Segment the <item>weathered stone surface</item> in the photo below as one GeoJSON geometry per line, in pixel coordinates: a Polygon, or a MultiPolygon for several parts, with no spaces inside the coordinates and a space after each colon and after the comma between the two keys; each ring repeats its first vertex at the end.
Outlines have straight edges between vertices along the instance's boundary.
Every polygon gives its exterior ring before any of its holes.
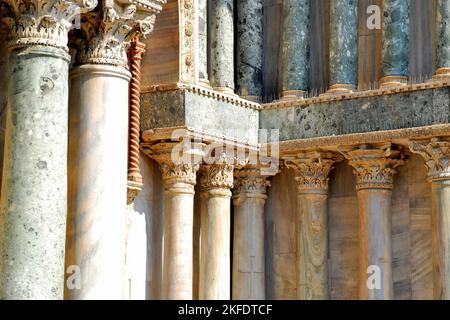
{"type": "Polygon", "coordinates": [[[248,97],[254,100],[259,100],[262,94],[262,75],[263,53],[263,0],[245,0],[237,2],[238,6],[237,10],[238,14],[237,25],[237,68],[236,72],[237,80],[237,90],[238,94],[244,97],[248,97]]]}
{"type": "Polygon", "coordinates": [[[67,135],[68,111],[67,107],[68,93],[68,55],[60,49],[40,47],[14,51],[11,56],[11,72],[9,80],[10,91],[7,111],[0,221],[0,298],[9,299],[61,299],[63,295],[64,251],[66,228],[67,198],[67,135]]]}
{"type": "Polygon", "coordinates": [[[183,126],[189,126],[197,129],[201,129],[215,134],[222,135],[232,138],[240,139],[253,144],[258,142],[258,110],[243,107],[224,101],[195,94],[186,90],[164,92],[148,93],[142,95],[141,106],[141,128],[143,131],[152,129],[161,128],[183,126]]]}
{"type": "Polygon", "coordinates": [[[382,48],[383,63],[382,70],[383,76],[408,76],[409,72],[409,0],[385,0],[384,3],[383,33],[382,48]]]}
{"type": "Polygon", "coordinates": [[[357,5],[357,0],[335,0],[330,2],[330,78],[330,85],[341,84],[357,84],[358,69],[358,53],[357,40],[358,28],[357,5]]]}
{"type": "Polygon", "coordinates": [[[207,14],[208,0],[198,0],[198,17],[199,33],[198,37],[199,43],[199,76],[200,80],[208,80],[208,41],[207,37],[208,37],[207,31],[208,27],[207,14]]]}
{"type": "Polygon", "coordinates": [[[309,25],[310,4],[309,0],[285,0],[283,3],[283,18],[282,55],[281,61],[282,69],[282,90],[304,90],[308,89],[309,81],[309,25]]]}
{"type": "Polygon", "coordinates": [[[263,110],[260,115],[260,129],[280,129],[280,141],[336,135],[398,129],[447,123],[450,121],[449,88],[440,88],[381,96],[316,104],[308,106],[263,110]]]}
{"type": "Polygon", "coordinates": [[[437,37],[436,39],[437,43],[436,60],[436,64],[437,68],[441,68],[450,67],[450,2],[446,0],[438,0],[437,21],[437,37]]]}
{"type": "Polygon", "coordinates": [[[211,14],[211,43],[210,47],[211,69],[211,85],[216,88],[225,91],[234,92],[234,16],[233,12],[234,8],[234,0],[212,0],[210,4],[211,14]]]}

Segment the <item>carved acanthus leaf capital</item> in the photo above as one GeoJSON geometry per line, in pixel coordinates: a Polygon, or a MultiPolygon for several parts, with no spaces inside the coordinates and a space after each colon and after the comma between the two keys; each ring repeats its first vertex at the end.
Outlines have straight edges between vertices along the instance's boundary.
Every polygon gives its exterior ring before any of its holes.
{"type": "Polygon", "coordinates": [[[450,180],[450,138],[444,139],[434,138],[426,141],[412,141],[410,144],[410,150],[414,153],[420,154],[425,160],[425,163],[428,169],[428,177],[430,181],[450,180]]]}
{"type": "Polygon", "coordinates": [[[242,168],[234,171],[234,193],[236,197],[242,194],[265,195],[266,193],[266,188],[270,186],[269,176],[261,174],[261,169],[257,168],[242,168]]]}
{"type": "Polygon", "coordinates": [[[390,190],[393,188],[394,176],[397,173],[395,169],[405,163],[405,153],[401,151],[392,149],[391,144],[387,144],[377,147],[373,147],[365,145],[349,151],[342,151],[345,157],[349,160],[349,164],[354,168],[357,181],[357,190],[370,189],[385,189],[390,190]]]}
{"type": "Polygon", "coordinates": [[[328,189],[329,173],[334,167],[335,163],[343,160],[342,156],[337,153],[314,151],[312,152],[301,153],[292,157],[285,157],[285,165],[289,168],[295,169],[296,174],[296,178],[298,190],[301,193],[309,193],[328,194],[328,189]]]}
{"type": "Polygon", "coordinates": [[[199,165],[185,164],[175,164],[170,161],[165,161],[160,164],[160,169],[162,173],[162,177],[164,182],[166,186],[172,185],[176,183],[182,183],[189,184],[193,186],[196,184],[196,174],[199,168],[199,165]]]}
{"type": "Polygon", "coordinates": [[[103,64],[124,67],[128,67],[127,56],[127,51],[133,38],[137,36],[147,36],[153,29],[157,14],[161,11],[165,0],[127,1],[111,0],[103,0],[102,4],[96,12],[92,12],[83,16],[81,23],[81,30],[74,31],[73,44],[77,49],[76,60],[76,65],[87,64],[103,64]]]}
{"type": "Polygon", "coordinates": [[[94,9],[97,5],[97,0],[0,0],[0,9],[3,13],[3,21],[9,28],[9,39],[7,45],[10,49],[39,45],[40,46],[48,46],[58,48],[67,51],[68,33],[71,28],[74,21],[81,14],[94,9]]]}
{"type": "Polygon", "coordinates": [[[227,189],[232,189],[234,181],[233,174],[234,166],[230,164],[226,163],[214,163],[216,164],[202,165],[201,170],[202,175],[200,181],[200,187],[205,190],[210,189],[218,188],[227,189]]]}

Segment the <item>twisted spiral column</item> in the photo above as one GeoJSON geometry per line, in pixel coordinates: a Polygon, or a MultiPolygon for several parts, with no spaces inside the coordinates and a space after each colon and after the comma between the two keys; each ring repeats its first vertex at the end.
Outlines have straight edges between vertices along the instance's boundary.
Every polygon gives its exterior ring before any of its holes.
{"type": "Polygon", "coordinates": [[[134,38],[128,51],[129,68],[131,73],[131,78],[129,86],[129,136],[128,159],[128,202],[132,202],[137,194],[141,190],[142,180],[142,176],[140,172],[139,157],[140,129],[140,79],[142,55],[145,51],[145,44],[139,41],[139,38],[134,38]]]}

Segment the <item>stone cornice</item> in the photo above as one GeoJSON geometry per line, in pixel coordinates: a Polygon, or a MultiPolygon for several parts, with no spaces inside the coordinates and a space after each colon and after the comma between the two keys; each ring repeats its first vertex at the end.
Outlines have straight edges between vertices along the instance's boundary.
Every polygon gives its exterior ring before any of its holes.
{"type": "Polygon", "coordinates": [[[410,142],[410,150],[414,153],[420,154],[425,160],[425,164],[428,168],[429,172],[428,179],[433,182],[444,180],[450,180],[450,140],[448,137],[444,139],[440,138],[434,138],[429,140],[415,141],[410,142]]]}
{"type": "Polygon", "coordinates": [[[328,188],[329,174],[334,167],[335,163],[343,160],[343,157],[339,154],[330,152],[316,151],[301,153],[291,157],[285,157],[284,160],[286,167],[294,169],[296,173],[296,178],[298,190],[299,193],[307,193],[328,194],[328,188]]]}
{"type": "Polygon", "coordinates": [[[33,46],[46,46],[58,48],[67,51],[68,33],[72,27],[72,23],[78,15],[94,9],[97,4],[97,0],[0,0],[0,9],[3,13],[3,21],[9,28],[10,33],[7,45],[9,49],[33,46]]]}
{"type": "Polygon", "coordinates": [[[402,151],[394,150],[391,144],[387,143],[387,144],[376,146],[363,145],[358,148],[347,148],[341,150],[342,154],[349,160],[349,164],[354,168],[357,180],[356,186],[357,190],[372,189],[384,189],[391,190],[393,187],[394,176],[396,172],[395,168],[404,164],[405,162],[405,153],[402,151]]]}
{"type": "Polygon", "coordinates": [[[310,98],[301,98],[297,99],[281,100],[261,105],[261,109],[264,110],[288,108],[302,106],[307,106],[317,104],[340,101],[357,99],[380,96],[390,95],[400,93],[404,93],[437,88],[450,87],[450,79],[446,78],[423,83],[413,84],[403,86],[386,88],[381,88],[373,90],[360,91],[341,94],[326,94],[310,98]]]}
{"type": "Polygon", "coordinates": [[[90,64],[103,64],[123,67],[128,68],[127,52],[131,39],[137,36],[147,36],[153,29],[156,17],[166,0],[127,1],[111,0],[103,0],[98,10],[82,16],[81,29],[74,33],[72,44],[77,50],[75,61],[75,65],[90,64]]]}

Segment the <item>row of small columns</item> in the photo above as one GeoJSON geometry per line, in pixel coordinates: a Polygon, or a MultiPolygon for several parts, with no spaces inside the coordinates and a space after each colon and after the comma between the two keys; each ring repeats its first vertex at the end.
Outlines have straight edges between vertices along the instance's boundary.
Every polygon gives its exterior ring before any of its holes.
{"type": "MultiPolygon", "coordinates": [[[[262,95],[263,43],[263,0],[238,1],[236,31],[236,55],[234,53],[234,0],[218,0],[210,2],[210,66],[211,74],[208,79],[208,41],[207,37],[208,21],[207,0],[199,0],[199,77],[202,82],[211,84],[216,90],[232,94],[236,91],[238,95],[251,100],[259,100],[262,95]],[[236,88],[234,83],[235,57],[236,56],[236,88]]],[[[285,0],[283,4],[283,17],[281,51],[282,97],[286,99],[304,97],[309,87],[310,41],[310,0],[285,0]]],[[[348,93],[356,90],[358,82],[358,1],[352,0],[338,0],[330,2],[330,86],[327,93],[348,93]]],[[[409,22],[410,0],[385,0],[379,17],[382,21],[382,78],[379,83],[381,87],[397,86],[407,84],[409,72],[409,22]]],[[[436,29],[437,43],[437,69],[435,78],[450,76],[450,4],[445,0],[438,0],[438,12],[436,29]]]]}
{"type": "MultiPolygon", "coordinates": [[[[153,146],[150,156],[160,164],[165,187],[163,299],[193,299],[193,272],[194,188],[197,181],[197,171],[200,172],[201,218],[199,288],[199,299],[229,299],[231,291],[233,299],[265,299],[264,205],[267,198],[266,189],[270,186],[269,177],[262,175],[259,168],[248,166],[239,168],[223,162],[204,165],[174,164],[169,156],[174,144],[161,143],[153,146]],[[234,204],[234,227],[232,275],[230,269],[230,214],[231,198],[234,204]],[[232,292],[230,288],[230,276],[232,276],[232,292]]],[[[356,186],[359,212],[359,237],[360,241],[359,264],[359,299],[393,299],[391,220],[391,197],[397,167],[405,164],[410,152],[387,142],[383,145],[363,145],[341,149],[337,152],[321,151],[306,152],[284,157],[286,166],[295,170],[298,190],[297,235],[297,299],[304,300],[330,298],[328,261],[329,257],[328,220],[328,188],[329,174],[336,163],[346,158],[354,169],[357,180],[356,186]],[[381,281],[380,287],[370,287],[369,278],[374,266],[381,281]]],[[[410,143],[410,151],[421,154],[425,159],[433,189],[433,270],[435,299],[450,299],[450,236],[448,232],[450,209],[450,139],[435,139],[419,141],[410,143]]],[[[192,150],[192,154],[200,154],[201,150],[192,150]]]]}

